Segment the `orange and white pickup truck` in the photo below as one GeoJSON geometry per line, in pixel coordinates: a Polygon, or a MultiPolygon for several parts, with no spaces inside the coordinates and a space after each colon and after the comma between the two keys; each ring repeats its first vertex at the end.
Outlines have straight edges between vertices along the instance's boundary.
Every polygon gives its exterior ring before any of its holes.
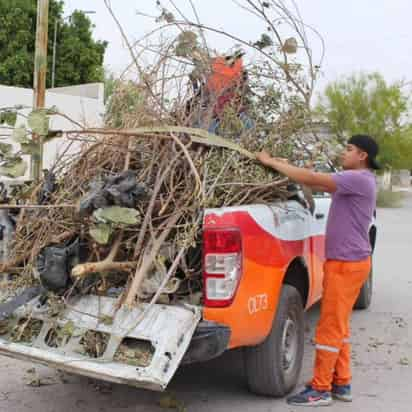
{"type": "MultiPolygon", "coordinates": [[[[0,335],[0,354],[43,364],[73,373],[154,390],[164,390],[181,364],[209,360],[232,348],[244,348],[246,374],[250,390],[258,394],[281,397],[291,391],[297,382],[301,367],[304,345],[304,311],[322,298],[325,229],[330,203],[329,196],[315,197],[314,207],[305,206],[304,198],[267,205],[255,205],[206,210],[204,214],[202,251],[203,259],[203,306],[183,305],[142,304],[133,309],[121,308],[116,311],[114,298],[89,295],[76,298],[57,319],[50,317],[48,304],[36,297],[14,311],[14,322],[37,322],[37,332],[25,342],[16,342],[10,334],[0,335]],[[89,331],[100,333],[105,346],[97,357],[80,350],[89,331]],[[138,366],[129,360],[135,350],[143,345],[150,346],[149,357],[138,366]],[[70,338],[63,338],[50,345],[50,331],[56,331],[56,323],[60,331],[70,330],[70,338]],[[127,351],[128,356],[118,356],[120,346],[127,351]],[[111,323],[103,319],[114,314],[111,323]]],[[[372,289],[372,273],[362,290],[357,303],[357,308],[365,308],[370,304],[372,289]]],[[[373,223],[370,229],[370,239],[374,247],[376,229],[373,223]]]]}

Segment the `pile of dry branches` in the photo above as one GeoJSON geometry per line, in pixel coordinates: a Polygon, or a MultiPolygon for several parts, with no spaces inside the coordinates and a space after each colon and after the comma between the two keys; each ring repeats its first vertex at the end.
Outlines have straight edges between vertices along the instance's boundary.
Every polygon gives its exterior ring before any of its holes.
{"type": "MultiPolygon", "coordinates": [[[[40,207],[23,208],[17,218],[15,239],[9,261],[2,265],[2,272],[19,273],[18,282],[32,282],[36,277],[39,256],[47,247],[78,239],[81,252],[70,271],[71,287],[63,292],[66,297],[75,291],[105,294],[115,287],[121,287],[120,304],[132,305],[139,300],[177,299],[191,297],[201,290],[200,275],[200,249],[202,217],[205,208],[269,202],[287,198],[286,180],[255,162],[253,153],[263,148],[295,160],[313,157],[326,149],[325,144],[306,132],[310,127],[310,100],[316,73],[303,22],[285,8],[282,2],[246,1],[245,9],[262,19],[269,31],[257,43],[239,42],[260,54],[249,66],[249,86],[248,116],[253,120],[253,128],[245,128],[237,113],[229,107],[220,120],[220,133],[225,139],[207,133],[202,127],[208,128],[213,102],[209,99],[206,109],[204,102],[188,112],[187,101],[193,93],[187,78],[196,75],[200,82],[208,75],[210,58],[219,54],[208,47],[207,31],[213,31],[238,41],[237,37],[186,19],[177,20],[170,11],[161,6],[160,26],[135,45],[129,42],[109,3],[105,1],[129,48],[134,62],[124,76],[115,83],[115,90],[109,101],[105,129],[65,131],[66,139],[81,142],[79,153],[61,158],[54,171],[58,182],[40,207]],[[95,187],[103,187],[108,180],[130,175],[141,193],[128,205],[116,202],[83,206],[95,187]],[[296,35],[283,39],[269,12],[274,12],[296,35]],[[297,63],[292,55],[297,52],[299,41],[309,67],[297,63]],[[161,32],[162,41],[154,44],[152,36],[161,32]],[[142,64],[147,53],[151,55],[149,64],[142,64]]],[[[17,203],[34,205],[45,184],[41,182],[17,203]]]]}
{"type": "MultiPolygon", "coordinates": [[[[85,143],[80,155],[72,159],[71,164],[58,172],[58,189],[51,194],[44,208],[23,209],[17,220],[16,237],[10,261],[2,271],[22,266],[23,272],[29,276],[36,267],[39,254],[47,246],[58,244],[78,236],[83,250],[83,262],[74,266],[70,273],[76,284],[90,275],[95,277],[94,290],[103,293],[114,284],[128,286],[127,303],[132,304],[139,292],[142,298],[152,296],[167,276],[166,286],[173,289],[199,290],[198,280],[199,256],[190,262],[198,246],[203,210],[209,207],[218,207],[252,203],[270,202],[282,196],[286,197],[285,180],[264,169],[245,155],[245,149],[241,153],[228,148],[199,144],[204,138],[186,133],[171,132],[166,128],[120,131],[101,130],[94,138],[95,142],[85,143]],[[96,211],[113,209],[114,204],[104,208],[79,212],[82,201],[90,190],[90,183],[103,178],[118,175],[126,171],[132,171],[136,183],[144,192],[137,200],[134,206],[137,211],[130,222],[130,208],[118,207],[119,215],[103,223],[96,218],[96,211]],[[148,284],[142,288],[142,281],[156,277],[153,288],[148,284]],[[170,279],[178,272],[181,278],[170,279]]],[[[32,193],[30,203],[36,198],[36,190],[32,193]]]]}

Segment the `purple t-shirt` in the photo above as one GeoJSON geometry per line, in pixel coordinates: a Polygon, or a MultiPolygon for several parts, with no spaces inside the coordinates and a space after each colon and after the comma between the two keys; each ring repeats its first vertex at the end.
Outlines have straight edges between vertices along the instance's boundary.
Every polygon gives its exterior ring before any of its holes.
{"type": "Polygon", "coordinates": [[[369,228],[373,218],[373,214],[376,206],[376,183],[374,174],[368,170],[364,169],[362,170],[351,170],[333,174],[332,177],[337,185],[337,190],[332,196],[332,201],[329,213],[326,232],[326,259],[332,260],[349,261],[358,261],[366,259],[371,253],[371,247],[369,239],[369,228]]]}

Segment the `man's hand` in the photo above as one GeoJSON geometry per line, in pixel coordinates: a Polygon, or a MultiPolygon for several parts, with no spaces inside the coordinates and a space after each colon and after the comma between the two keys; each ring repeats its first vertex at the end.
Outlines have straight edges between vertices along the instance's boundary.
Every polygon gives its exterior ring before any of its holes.
{"type": "Polygon", "coordinates": [[[256,154],[256,159],[262,163],[263,165],[268,166],[269,166],[272,159],[272,157],[264,150],[259,153],[256,154]]]}
{"type": "Polygon", "coordinates": [[[289,160],[282,158],[271,157],[267,152],[263,150],[259,153],[256,154],[256,159],[266,166],[269,166],[275,169],[277,164],[287,164],[289,160]]]}

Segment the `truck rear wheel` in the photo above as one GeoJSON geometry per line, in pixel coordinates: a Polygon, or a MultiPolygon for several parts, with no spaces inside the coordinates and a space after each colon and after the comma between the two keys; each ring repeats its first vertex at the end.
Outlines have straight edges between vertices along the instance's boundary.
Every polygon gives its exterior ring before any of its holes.
{"type": "Polygon", "coordinates": [[[289,393],[296,385],[301,370],[304,348],[304,320],[302,299],[297,289],[289,285],[283,285],[276,314],[271,331],[267,338],[260,345],[244,348],[246,374],[249,388],[255,394],[277,397],[282,397],[289,393]]]}
{"type": "Polygon", "coordinates": [[[358,310],[363,310],[369,308],[370,305],[372,300],[373,286],[373,270],[372,268],[369,276],[362,287],[356,302],[354,308],[358,310]]]}

